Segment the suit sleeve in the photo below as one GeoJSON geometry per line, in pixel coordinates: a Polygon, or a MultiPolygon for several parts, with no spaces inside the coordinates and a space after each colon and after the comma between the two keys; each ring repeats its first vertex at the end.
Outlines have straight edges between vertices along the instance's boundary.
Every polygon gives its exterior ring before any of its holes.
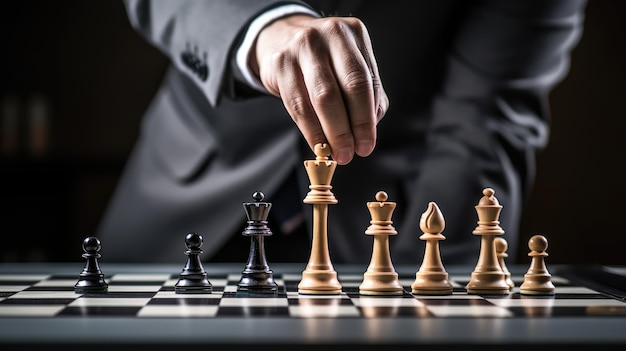
{"type": "Polygon", "coordinates": [[[535,158],[537,151],[545,147],[548,141],[550,121],[548,101],[549,94],[568,72],[571,51],[577,43],[582,31],[585,1],[570,0],[547,0],[503,1],[494,0],[478,2],[468,11],[450,48],[444,82],[432,106],[432,118],[427,135],[427,149],[416,189],[424,199],[445,198],[447,203],[453,204],[447,215],[451,222],[468,222],[462,219],[462,208],[473,205],[481,195],[480,191],[485,187],[495,188],[497,196],[504,205],[502,222],[513,227],[517,225],[521,208],[529,193],[535,174],[535,158]],[[442,183],[450,185],[443,189],[437,185],[442,183]],[[464,198],[469,194],[475,194],[470,198],[464,198]]]}
{"type": "Polygon", "coordinates": [[[581,0],[550,0],[504,1],[493,0],[481,2],[469,11],[450,50],[447,65],[447,74],[440,92],[433,105],[433,118],[428,135],[429,155],[426,162],[437,162],[436,159],[466,153],[474,154],[477,162],[471,166],[480,168],[475,170],[484,175],[483,182],[489,184],[506,184],[510,179],[489,179],[490,175],[500,174],[498,168],[509,167],[523,179],[521,192],[527,191],[534,174],[534,153],[547,145],[549,133],[550,119],[548,102],[549,94],[568,72],[571,52],[577,43],[582,32],[585,2],[581,0]],[[500,145],[502,149],[496,150],[490,145],[500,145]]]}
{"type": "Polygon", "coordinates": [[[221,94],[233,94],[234,78],[231,63],[234,52],[248,25],[256,16],[267,10],[286,3],[304,4],[298,1],[256,0],[199,1],[194,0],[123,0],[132,27],[143,37],[167,56],[176,68],[188,75],[204,94],[213,106],[218,105],[221,94]]]}

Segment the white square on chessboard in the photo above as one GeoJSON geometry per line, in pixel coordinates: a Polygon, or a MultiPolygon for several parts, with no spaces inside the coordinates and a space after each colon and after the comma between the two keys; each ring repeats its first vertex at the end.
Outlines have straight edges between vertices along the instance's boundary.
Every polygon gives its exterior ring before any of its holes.
{"type": "Polygon", "coordinates": [[[222,298],[219,304],[220,306],[235,307],[288,307],[288,300],[283,297],[279,298],[270,297],[264,298],[242,298],[222,298]]]}
{"type": "Polygon", "coordinates": [[[322,317],[359,317],[360,315],[359,310],[354,306],[339,305],[331,306],[298,306],[294,305],[289,307],[290,316],[295,317],[311,318],[322,317]]]}
{"type": "Polygon", "coordinates": [[[161,289],[162,285],[109,285],[108,290],[109,293],[116,292],[156,292],[161,289]]]}
{"type": "Polygon", "coordinates": [[[149,305],[142,308],[137,315],[139,317],[213,317],[217,314],[218,306],[212,305],[203,305],[199,306],[195,305],[181,305],[169,306],[165,305],[161,306],[155,305],[149,305]]]}
{"type": "Polygon", "coordinates": [[[223,291],[226,292],[237,292],[237,288],[239,288],[235,285],[229,285],[225,286],[223,291]]]}
{"type": "Polygon", "coordinates": [[[284,273],[286,274],[282,274],[281,276],[284,281],[300,281],[301,279],[301,274],[300,274],[284,273]]]}
{"type": "Polygon", "coordinates": [[[106,307],[112,307],[143,306],[147,304],[150,300],[150,298],[89,298],[82,297],[78,299],[73,301],[68,305],[71,306],[87,307],[91,306],[106,307]]]}
{"type": "Polygon", "coordinates": [[[582,286],[557,286],[555,289],[555,293],[558,294],[600,294],[596,291],[582,286]]]}
{"type": "Polygon", "coordinates": [[[50,275],[46,274],[38,274],[40,275],[34,274],[0,274],[0,282],[3,281],[37,281],[46,279],[50,277],[50,275]]]}
{"type": "Polygon", "coordinates": [[[510,317],[514,315],[509,311],[507,309],[496,306],[486,306],[482,305],[468,306],[454,306],[445,305],[441,306],[426,306],[427,309],[437,317],[510,317]]]}
{"type": "Polygon", "coordinates": [[[27,285],[3,285],[5,286],[0,286],[0,292],[17,292],[25,289],[31,286],[27,285]]]}
{"type": "Polygon", "coordinates": [[[120,274],[115,274],[109,278],[109,281],[122,282],[131,282],[152,281],[162,281],[164,282],[170,279],[170,274],[140,274],[118,273],[120,274]]]}
{"type": "Polygon", "coordinates": [[[555,299],[551,298],[539,299],[535,298],[531,298],[525,299],[526,298],[517,299],[501,298],[503,299],[498,298],[494,299],[488,298],[485,300],[497,306],[504,307],[552,307],[555,303],[555,299]]]}
{"type": "Polygon", "coordinates": [[[217,286],[226,286],[227,282],[227,279],[219,278],[215,279],[209,279],[209,281],[214,287],[217,286]]]}
{"type": "Polygon", "coordinates": [[[8,297],[10,299],[48,299],[79,298],[82,294],[78,294],[73,291],[20,291],[15,294],[8,297]]]}
{"type": "Polygon", "coordinates": [[[212,299],[210,298],[218,299],[222,298],[223,294],[222,292],[216,292],[214,291],[210,293],[204,293],[182,294],[178,294],[174,291],[158,291],[152,298],[173,298],[182,299],[180,298],[188,299],[207,298],[212,299]]]}
{"type": "Polygon", "coordinates": [[[78,277],[77,279],[69,280],[71,279],[66,279],[60,280],[62,279],[54,280],[43,280],[38,282],[33,285],[35,287],[75,287],[73,286],[77,283],[78,277]]]}
{"type": "Polygon", "coordinates": [[[403,297],[395,298],[391,297],[389,298],[367,297],[360,297],[351,300],[356,306],[363,307],[406,307],[425,306],[419,300],[411,298],[401,298],[403,297]]]}
{"type": "Polygon", "coordinates": [[[4,316],[35,317],[52,317],[65,308],[65,305],[2,305],[0,308],[0,316],[4,316]]]}
{"type": "Polygon", "coordinates": [[[491,303],[503,307],[578,307],[601,306],[626,306],[625,303],[618,300],[608,298],[606,299],[559,299],[547,298],[543,299],[531,298],[523,298],[521,299],[486,299],[491,303]]]}
{"type": "Polygon", "coordinates": [[[238,282],[240,280],[241,276],[241,274],[228,274],[226,279],[229,281],[233,281],[238,282]]]}
{"type": "Polygon", "coordinates": [[[161,286],[166,287],[174,287],[177,282],[178,282],[178,278],[174,279],[169,279],[161,286]]]}

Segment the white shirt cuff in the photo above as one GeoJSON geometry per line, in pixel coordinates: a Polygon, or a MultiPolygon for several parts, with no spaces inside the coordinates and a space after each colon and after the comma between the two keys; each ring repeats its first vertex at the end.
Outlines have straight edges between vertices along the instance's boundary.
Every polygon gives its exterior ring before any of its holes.
{"type": "Polygon", "coordinates": [[[267,94],[268,92],[260,81],[250,70],[248,63],[248,58],[249,52],[253,43],[261,30],[272,21],[285,16],[298,13],[307,14],[317,17],[322,17],[318,13],[304,6],[295,4],[288,4],[271,9],[263,13],[253,20],[249,26],[243,41],[237,50],[236,55],[236,64],[246,83],[255,89],[267,94]]]}

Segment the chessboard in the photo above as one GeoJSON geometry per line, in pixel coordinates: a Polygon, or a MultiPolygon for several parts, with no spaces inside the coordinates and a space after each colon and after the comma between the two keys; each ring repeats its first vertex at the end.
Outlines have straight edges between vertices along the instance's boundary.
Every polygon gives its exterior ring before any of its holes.
{"type": "MultiPolygon", "coordinates": [[[[335,265],[343,290],[338,294],[302,294],[297,291],[304,264],[277,263],[272,266],[278,290],[267,293],[238,291],[237,286],[244,266],[232,263],[206,263],[205,269],[212,288],[210,293],[177,294],[175,288],[181,272],[180,264],[125,264],[103,263],[102,270],[109,289],[104,293],[77,293],[74,288],[83,263],[0,264],[0,346],[9,349],[25,346],[58,346],[65,350],[109,350],[114,347],[133,345],[134,350],[169,350],[184,347],[213,347],[254,346],[256,350],[274,350],[278,347],[314,350],[321,346],[340,346],[345,350],[388,350],[393,347],[413,346],[425,350],[449,350],[462,344],[464,350],[519,350],[531,347],[536,350],[552,350],[555,346],[602,346],[604,350],[621,350],[626,344],[626,294],[624,288],[593,283],[598,272],[590,272],[581,280],[560,266],[551,266],[554,295],[530,296],[520,294],[519,289],[526,266],[509,266],[515,286],[510,293],[502,295],[468,294],[466,289],[473,266],[449,266],[448,270],[454,291],[448,295],[416,295],[410,291],[417,267],[396,266],[404,290],[401,295],[375,296],[359,294],[359,285],[363,279],[364,267],[349,265],[335,265]]],[[[606,281],[615,282],[614,273],[606,281]]]]}
{"type": "Polygon", "coordinates": [[[177,273],[145,273],[137,272],[106,275],[105,279],[109,285],[107,293],[76,293],[74,287],[77,280],[77,275],[47,274],[0,274],[0,317],[67,317],[198,318],[269,318],[274,317],[297,318],[372,318],[387,317],[410,318],[473,318],[477,317],[502,318],[556,317],[569,316],[601,316],[605,317],[626,316],[626,303],[619,298],[575,283],[563,277],[553,276],[552,281],[556,288],[554,295],[542,296],[528,296],[519,294],[519,287],[523,280],[521,275],[512,275],[515,286],[509,295],[488,295],[468,294],[465,287],[469,281],[469,275],[450,275],[454,293],[447,295],[419,295],[411,293],[411,285],[415,275],[402,275],[399,280],[406,290],[400,295],[377,296],[361,295],[358,288],[363,279],[363,274],[339,274],[342,285],[341,294],[317,295],[300,294],[297,287],[302,275],[295,273],[276,274],[275,279],[279,287],[276,291],[267,293],[238,291],[236,286],[242,274],[207,274],[212,286],[211,293],[187,294],[176,294],[174,286],[179,277],[177,273]]]}

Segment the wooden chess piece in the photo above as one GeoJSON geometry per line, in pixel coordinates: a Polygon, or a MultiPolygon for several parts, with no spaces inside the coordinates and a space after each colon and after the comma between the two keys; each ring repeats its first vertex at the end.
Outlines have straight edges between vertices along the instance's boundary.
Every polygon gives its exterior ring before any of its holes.
{"type": "Polygon", "coordinates": [[[298,293],[303,294],[341,294],[342,287],[337,278],[337,273],[334,269],[330,257],[328,245],[327,228],[328,205],[338,202],[331,190],[331,180],[337,165],[336,161],[329,159],[330,153],[329,146],[324,143],[315,145],[314,149],[316,160],[305,160],[304,165],[311,183],[309,187],[310,191],[302,202],[313,205],[313,229],[311,251],[309,260],[305,269],[302,273],[302,278],[298,285],[298,293]]]}
{"type": "Polygon", "coordinates": [[[248,260],[245,268],[237,285],[237,291],[266,292],[272,292],[277,290],[277,284],[273,277],[273,273],[267,263],[264,245],[264,237],[273,235],[267,224],[267,220],[272,204],[267,202],[263,202],[264,196],[263,192],[256,192],[252,195],[255,202],[249,202],[243,204],[248,221],[247,226],[241,234],[250,237],[250,247],[248,260]]]}
{"type": "Polygon", "coordinates": [[[201,262],[200,255],[202,252],[201,248],[203,241],[202,236],[196,233],[188,233],[185,238],[185,244],[188,249],[184,252],[188,257],[186,264],[179,275],[179,279],[175,285],[175,294],[212,293],[212,285],[207,278],[207,274],[204,269],[201,262]]]}
{"type": "Polygon", "coordinates": [[[366,229],[365,234],[373,236],[373,250],[371,260],[367,270],[364,274],[364,278],[359,287],[360,294],[367,295],[402,295],[404,291],[403,286],[399,283],[398,276],[392,263],[389,247],[389,235],[397,235],[397,232],[392,225],[391,217],[396,206],[396,202],[387,202],[388,196],[384,191],[379,191],[375,197],[377,202],[368,202],[367,204],[371,217],[370,226],[366,229]]]}
{"type": "Polygon", "coordinates": [[[478,262],[474,270],[471,274],[471,280],[466,286],[468,294],[506,294],[510,292],[510,287],[506,282],[506,278],[497,258],[494,242],[494,238],[498,235],[503,235],[504,231],[499,225],[499,217],[502,207],[494,195],[495,191],[491,188],[485,188],[483,191],[483,196],[475,207],[478,214],[478,225],[473,231],[473,235],[481,235],[481,247],[478,262]]]}
{"type": "Polygon", "coordinates": [[[101,249],[101,244],[98,238],[93,236],[89,236],[83,240],[82,247],[84,254],[81,256],[86,259],[86,262],[83,271],[79,274],[79,278],[74,287],[76,293],[106,293],[108,290],[108,285],[104,279],[104,276],[98,264],[98,260],[101,256],[99,252],[101,249]]]}
{"type": "Polygon", "coordinates": [[[513,289],[515,286],[515,284],[511,278],[511,273],[508,269],[505,260],[508,256],[507,250],[508,248],[508,243],[504,238],[500,237],[496,237],[494,240],[497,258],[501,268],[505,275],[505,279],[510,288],[513,289]]]}
{"type": "Polygon", "coordinates": [[[527,295],[554,295],[555,287],[551,281],[551,275],[546,267],[544,258],[548,255],[546,251],[548,246],[548,241],[543,235],[534,235],[529,239],[528,246],[531,252],[527,255],[531,257],[531,263],[527,272],[524,276],[524,280],[520,287],[520,294],[527,295]]]}
{"type": "Polygon", "coordinates": [[[426,241],[426,247],[422,265],[416,274],[416,278],[411,286],[413,294],[438,295],[444,295],[451,294],[453,289],[447,273],[441,259],[439,245],[439,240],[445,240],[445,236],[441,234],[445,227],[445,220],[439,208],[435,202],[430,202],[427,209],[422,215],[420,219],[420,227],[424,234],[419,238],[426,241]]]}

